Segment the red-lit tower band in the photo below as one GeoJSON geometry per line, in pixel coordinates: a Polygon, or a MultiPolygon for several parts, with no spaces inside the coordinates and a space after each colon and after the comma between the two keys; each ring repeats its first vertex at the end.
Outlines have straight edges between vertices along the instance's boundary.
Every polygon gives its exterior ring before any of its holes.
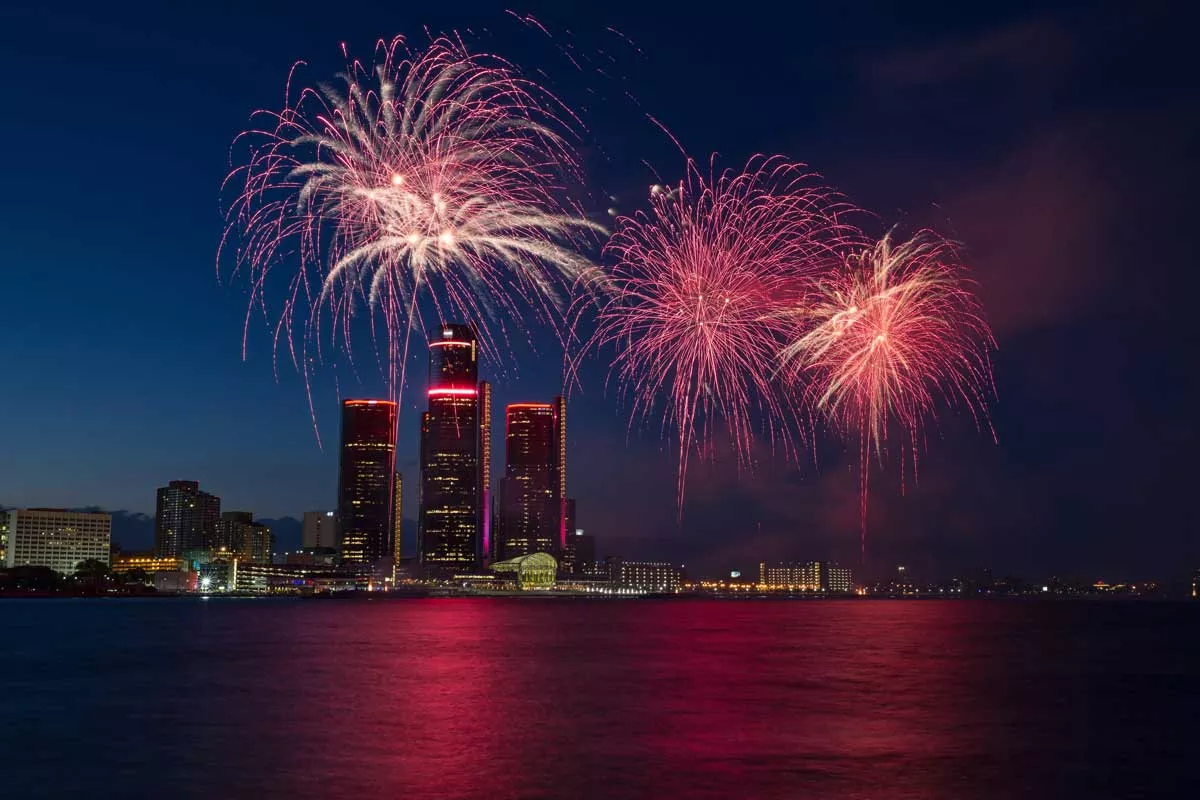
{"type": "Polygon", "coordinates": [[[394,556],[395,436],[397,405],[391,401],[371,399],[350,399],[343,402],[339,477],[338,508],[341,559],[344,564],[367,565],[382,568],[390,565],[394,556]]]}
{"type": "Polygon", "coordinates": [[[490,386],[478,380],[478,350],[476,334],[468,325],[444,324],[430,336],[430,360],[428,407],[422,418],[419,528],[420,560],[427,573],[438,577],[480,570],[489,547],[490,524],[488,512],[489,487],[490,386]]]}
{"type": "Polygon", "coordinates": [[[558,397],[551,403],[515,403],[507,406],[505,425],[506,459],[500,506],[501,510],[496,555],[502,561],[533,552],[548,552],[560,557],[566,551],[566,411],[564,398],[558,397]]]}

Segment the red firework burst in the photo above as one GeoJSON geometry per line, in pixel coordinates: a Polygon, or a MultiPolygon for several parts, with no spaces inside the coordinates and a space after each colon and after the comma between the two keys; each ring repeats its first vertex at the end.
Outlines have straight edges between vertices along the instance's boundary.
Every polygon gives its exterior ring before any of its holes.
{"type": "Polygon", "coordinates": [[[242,135],[250,145],[247,160],[226,181],[237,188],[222,249],[235,249],[234,262],[250,274],[252,299],[246,321],[256,307],[275,320],[276,349],[283,339],[308,382],[311,361],[319,357],[323,318],[328,317],[329,341],[348,350],[352,322],[363,308],[384,323],[387,372],[392,393],[399,399],[411,331],[424,332],[418,299],[425,298],[438,317],[466,319],[496,334],[480,337],[494,357],[502,348],[501,320],[519,320],[531,311],[554,320],[577,286],[594,280],[592,265],[577,249],[590,234],[604,229],[584,219],[562,193],[564,177],[577,175],[576,159],[569,144],[575,119],[554,97],[498,57],[471,54],[460,41],[442,37],[415,53],[400,38],[378,45],[373,69],[353,61],[335,85],[303,90],[279,112],[260,112],[268,125],[242,135]],[[273,310],[267,296],[277,272],[284,275],[273,310]]]}
{"type": "Polygon", "coordinates": [[[987,400],[994,393],[990,355],[996,344],[965,279],[953,244],[927,229],[905,242],[895,243],[890,233],[872,246],[853,250],[838,268],[819,280],[792,317],[802,324],[800,335],[780,353],[783,363],[792,366],[810,406],[839,431],[857,438],[860,455],[860,489],[864,555],[869,462],[871,455],[882,460],[893,434],[898,434],[902,465],[911,462],[915,477],[924,431],[942,405],[965,406],[980,427],[988,427],[987,400]]]}
{"type": "Polygon", "coordinates": [[[673,188],[652,187],[650,212],[618,219],[616,231],[604,249],[606,258],[614,263],[609,276],[615,297],[600,310],[593,344],[614,344],[617,351],[610,373],[632,400],[633,419],[646,419],[663,404],[663,434],[678,437],[678,501],[681,512],[689,452],[694,448],[706,454],[719,427],[726,428],[741,466],[749,466],[752,443],[761,429],[772,443],[789,440],[783,433],[792,428],[792,410],[775,384],[776,357],[789,329],[788,321],[771,311],[787,304],[801,280],[831,258],[839,242],[854,232],[837,218],[845,208],[802,166],[779,158],[754,158],[741,171],[705,176],[689,161],[686,179],[673,188]]]}

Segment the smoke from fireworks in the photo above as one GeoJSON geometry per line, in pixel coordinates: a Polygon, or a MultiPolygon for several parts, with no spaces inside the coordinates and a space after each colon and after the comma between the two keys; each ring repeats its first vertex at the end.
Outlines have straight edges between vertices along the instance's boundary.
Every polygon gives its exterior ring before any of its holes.
{"type": "Polygon", "coordinates": [[[772,442],[789,442],[783,434],[794,421],[786,397],[774,383],[775,359],[789,326],[783,318],[767,313],[792,295],[799,281],[829,258],[839,239],[849,231],[836,220],[840,207],[803,167],[778,158],[750,160],[744,171],[703,176],[690,161],[686,178],[673,188],[652,187],[650,212],[619,219],[615,232],[605,248],[605,260],[614,262],[609,276],[615,297],[599,311],[593,344],[614,344],[617,352],[610,371],[631,401],[634,420],[651,415],[665,398],[662,420],[663,433],[678,438],[677,497],[681,511],[689,452],[708,453],[719,425],[726,428],[740,464],[749,466],[751,447],[760,428],[772,442]]]}
{"type": "MultiPolygon", "coordinates": [[[[419,52],[410,52],[401,38],[378,45],[374,70],[353,61],[335,85],[303,90],[279,112],[259,112],[269,120],[268,129],[244,133],[250,144],[248,160],[226,179],[240,190],[231,208],[223,249],[236,240],[236,265],[250,273],[252,299],[246,327],[256,307],[275,317],[276,348],[285,338],[292,358],[308,379],[311,363],[320,356],[323,320],[332,343],[349,350],[351,323],[363,306],[383,320],[390,391],[399,396],[411,330],[424,331],[418,299],[425,297],[440,317],[471,320],[485,327],[501,318],[518,320],[529,310],[550,318],[575,289],[594,280],[591,264],[577,249],[599,226],[582,218],[563,197],[563,181],[577,173],[576,159],[568,142],[574,119],[555,98],[497,57],[471,54],[459,41],[441,37],[419,52]],[[288,276],[277,311],[268,308],[268,278],[279,270],[288,276]]],[[[503,336],[483,335],[480,343],[495,348],[503,336]]]]}
{"type": "Polygon", "coordinates": [[[941,404],[965,406],[980,427],[989,426],[986,401],[993,391],[990,354],[996,345],[973,293],[966,287],[953,245],[931,231],[921,231],[908,241],[894,242],[890,233],[872,246],[853,250],[840,267],[816,282],[794,317],[802,325],[801,334],[780,353],[783,363],[792,367],[812,407],[841,432],[857,438],[860,452],[860,490],[864,553],[869,457],[884,458],[892,432],[899,430],[902,465],[911,459],[914,475],[925,429],[941,404]]]}

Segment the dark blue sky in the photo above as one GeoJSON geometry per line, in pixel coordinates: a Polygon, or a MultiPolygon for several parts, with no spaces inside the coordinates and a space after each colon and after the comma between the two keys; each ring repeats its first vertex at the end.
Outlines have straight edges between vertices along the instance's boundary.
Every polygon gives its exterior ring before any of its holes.
{"type": "MultiPolygon", "coordinates": [[[[581,12],[562,3],[522,5],[556,33],[552,43],[520,26],[497,5],[425,4],[208,3],[186,11],[163,4],[37,4],[16,0],[0,9],[5,193],[0,194],[0,265],[3,269],[0,502],[152,510],[155,487],[172,478],[196,478],[233,506],[273,518],[333,504],[338,394],[373,394],[381,384],[368,368],[359,385],[323,372],[314,386],[324,451],[314,438],[300,380],[285,361],[275,378],[268,332],[252,330],[247,361],[240,359],[245,284],[216,271],[215,253],[222,226],[218,194],[231,140],[257,108],[278,107],[291,63],[307,60],[306,80],[324,80],[341,66],[340,42],[366,59],[378,37],[471,28],[468,40],[537,71],[585,117],[589,184],[633,210],[656,170],[671,177],[681,166],[671,144],[641,113],[659,118],[693,155],[735,167],[755,152],[779,152],[808,163],[886,223],[931,224],[965,242],[997,340],[997,444],[951,416],[931,443],[918,485],[901,498],[895,469],[875,476],[870,541],[877,565],[901,558],[933,573],[987,563],[998,570],[1163,573],[1200,561],[1194,505],[1196,379],[1193,322],[1196,77],[1184,31],[1161,4],[840,4],[788,9],[754,0],[703,13],[697,4],[605,3],[581,12]],[[605,64],[601,49],[617,58],[604,74],[575,72],[556,48],[569,45],[605,64]],[[605,31],[622,30],[639,50],[605,31]]],[[[582,526],[600,537],[602,551],[679,557],[707,567],[748,566],[765,557],[832,557],[857,562],[856,484],[839,449],[825,444],[819,469],[764,465],[751,481],[723,463],[696,469],[682,526],[674,522],[673,456],[652,430],[626,439],[626,417],[603,387],[605,365],[593,359],[571,404],[571,484],[582,526]]],[[[548,339],[499,381],[498,401],[550,398],[559,388],[560,354],[548,339]]],[[[401,442],[407,479],[415,482],[416,415],[411,403],[401,442]]]]}

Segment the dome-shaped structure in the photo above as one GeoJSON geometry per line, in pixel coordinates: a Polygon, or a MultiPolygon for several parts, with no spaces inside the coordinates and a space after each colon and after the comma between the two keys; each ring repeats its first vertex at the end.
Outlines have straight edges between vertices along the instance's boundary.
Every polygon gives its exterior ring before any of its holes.
{"type": "Polygon", "coordinates": [[[491,564],[491,569],[500,574],[515,573],[518,585],[522,590],[531,589],[547,589],[553,587],[557,576],[557,562],[555,558],[544,551],[520,556],[506,561],[491,564]]]}

